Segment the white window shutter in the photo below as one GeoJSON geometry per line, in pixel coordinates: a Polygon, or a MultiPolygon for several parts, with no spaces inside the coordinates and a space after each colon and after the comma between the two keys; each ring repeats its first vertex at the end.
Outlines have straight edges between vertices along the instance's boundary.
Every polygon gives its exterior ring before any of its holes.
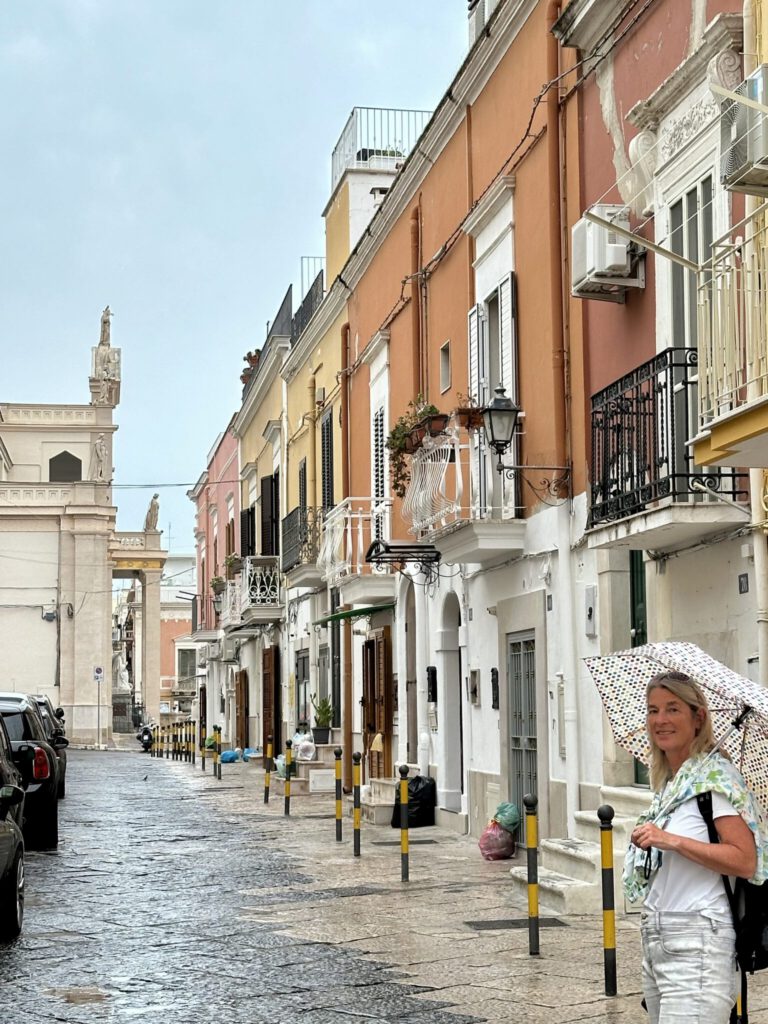
{"type": "Polygon", "coordinates": [[[517,403],[518,399],[517,363],[516,301],[515,279],[513,274],[510,274],[500,282],[498,292],[499,315],[500,359],[502,382],[507,396],[517,403]]]}
{"type": "Polygon", "coordinates": [[[475,401],[479,401],[479,381],[480,377],[479,366],[479,335],[481,319],[480,312],[480,307],[476,305],[468,312],[468,394],[469,398],[475,401]]]}

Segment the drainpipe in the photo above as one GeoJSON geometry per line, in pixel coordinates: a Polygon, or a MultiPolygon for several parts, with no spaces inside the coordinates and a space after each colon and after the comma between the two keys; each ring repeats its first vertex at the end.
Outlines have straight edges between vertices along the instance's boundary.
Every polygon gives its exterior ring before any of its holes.
{"type": "Polygon", "coordinates": [[[317,504],[316,497],[316,445],[317,399],[316,376],[313,371],[309,376],[308,385],[309,419],[310,423],[309,440],[309,451],[307,461],[307,504],[310,509],[315,510],[317,504]]]}
{"type": "MultiPolygon", "coordinates": [[[[567,411],[568,395],[568,354],[566,348],[563,283],[563,190],[559,88],[555,85],[549,89],[547,100],[547,150],[550,205],[549,219],[550,290],[551,302],[553,423],[555,435],[554,458],[556,466],[571,466],[571,458],[567,411]]],[[[580,807],[580,745],[578,714],[578,665],[574,611],[571,539],[572,525],[572,494],[561,494],[562,502],[557,510],[558,581],[562,669],[564,684],[564,718],[566,755],[566,806],[568,835],[575,835],[575,815],[580,807]]],[[[560,13],[560,0],[550,0],[547,9],[547,79],[552,82],[559,74],[559,43],[550,30],[560,13]]],[[[569,478],[567,486],[571,492],[573,480],[569,478]]]]}
{"type": "MultiPolygon", "coordinates": [[[[343,715],[342,719],[343,777],[343,785],[346,792],[352,789],[352,754],[353,732],[352,728],[353,684],[352,626],[350,618],[343,621],[343,715]]],[[[342,499],[349,497],[350,478],[349,425],[349,379],[350,347],[350,325],[348,321],[341,328],[341,436],[342,458],[342,499]]]]}
{"type": "MultiPolygon", "coordinates": [[[[466,138],[466,167],[467,189],[467,211],[471,210],[474,203],[474,181],[472,153],[472,105],[467,104],[465,110],[466,138]]],[[[472,309],[475,305],[475,275],[474,270],[475,248],[474,238],[467,232],[467,251],[468,309],[472,309]]]]}
{"type": "Polygon", "coordinates": [[[419,260],[420,250],[420,219],[418,205],[412,212],[410,222],[411,252],[411,292],[412,338],[412,359],[413,393],[414,399],[422,393],[421,367],[422,363],[421,322],[421,307],[419,282],[420,264],[419,260]]]}
{"type": "MultiPolygon", "coordinates": [[[[749,472],[754,566],[758,659],[758,682],[764,686],[768,685],[768,539],[760,525],[766,518],[766,512],[763,508],[762,497],[764,482],[764,470],[752,467],[749,472]]],[[[744,73],[747,77],[756,69],[758,61],[755,13],[753,0],[744,0],[743,7],[744,41],[744,73]]],[[[745,214],[753,217],[759,205],[759,198],[747,194],[745,202],[745,214]]],[[[749,381],[747,392],[748,401],[756,400],[759,396],[758,382],[749,381]]]]}

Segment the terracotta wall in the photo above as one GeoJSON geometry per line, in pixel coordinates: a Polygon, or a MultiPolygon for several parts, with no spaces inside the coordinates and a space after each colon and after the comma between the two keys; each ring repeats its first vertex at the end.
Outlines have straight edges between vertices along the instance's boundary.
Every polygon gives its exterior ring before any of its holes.
{"type": "Polygon", "coordinates": [[[160,675],[166,677],[176,675],[175,651],[174,638],[189,634],[191,627],[191,619],[166,619],[162,618],[160,626],[160,675]]]}

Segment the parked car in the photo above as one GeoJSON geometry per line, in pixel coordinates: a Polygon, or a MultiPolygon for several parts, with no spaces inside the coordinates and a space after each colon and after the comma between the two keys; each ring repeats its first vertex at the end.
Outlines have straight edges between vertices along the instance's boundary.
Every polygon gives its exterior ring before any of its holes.
{"type": "Polygon", "coordinates": [[[31,695],[37,706],[43,722],[47,739],[54,748],[58,759],[58,780],[57,795],[60,799],[65,797],[66,793],[67,750],[65,746],[57,745],[54,741],[57,736],[65,736],[64,713],[63,709],[54,707],[49,697],[44,695],[31,695]]]}
{"type": "Polygon", "coordinates": [[[27,695],[15,693],[0,693],[0,713],[9,736],[15,762],[21,771],[25,790],[24,837],[28,846],[43,849],[55,848],[58,844],[58,760],[54,747],[68,745],[68,740],[61,736],[55,737],[52,744],[46,737],[43,724],[36,703],[27,695]]]}
{"type": "MultiPolygon", "coordinates": [[[[0,718],[0,788],[7,786],[13,786],[24,789],[22,773],[15,762],[10,740],[2,718],[0,718]]],[[[20,829],[23,824],[24,803],[23,799],[11,806],[12,815],[20,829]]]]}
{"type": "Polygon", "coordinates": [[[22,806],[24,799],[24,790],[17,785],[1,785],[0,790],[0,942],[10,941],[20,934],[22,927],[24,907],[24,844],[22,832],[12,812],[14,808],[22,806]]]}

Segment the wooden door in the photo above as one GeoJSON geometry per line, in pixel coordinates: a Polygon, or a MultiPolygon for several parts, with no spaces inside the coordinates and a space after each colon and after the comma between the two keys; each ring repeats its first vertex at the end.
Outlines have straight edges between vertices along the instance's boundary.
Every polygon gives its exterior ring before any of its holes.
{"type": "Polygon", "coordinates": [[[263,650],[262,663],[262,738],[263,750],[266,751],[269,736],[273,737],[273,756],[277,756],[282,750],[282,728],[281,689],[279,663],[279,650],[275,645],[263,650]]]}
{"type": "Polygon", "coordinates": [[[371,778],[387,778],[392,776],[392,689],[393,685],[391,661],[391,632],[388,626],[370,632],[364,646],[363,673],[363,702],[365,745],[369,753],[369,770],[371,778]],[[383,751],[370,751],[370,746],[377,733],[382,735],[383,751]]]}
{"type": "Polygon", "coordinates": [[[249,707],[248,674],[246,670],[237,671],[235,683],[236,687],[236,745],[243,750],[249,745],[248,729],[249,707]]]}

